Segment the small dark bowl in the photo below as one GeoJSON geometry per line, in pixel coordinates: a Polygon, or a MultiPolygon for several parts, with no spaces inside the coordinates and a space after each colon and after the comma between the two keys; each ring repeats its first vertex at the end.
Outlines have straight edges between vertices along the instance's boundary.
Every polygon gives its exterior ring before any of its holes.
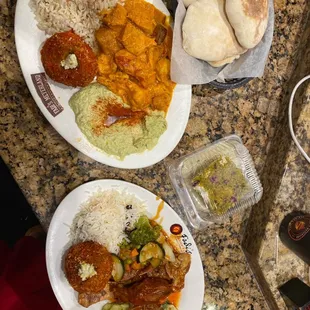
{"type": "Polygon", "coordinates": [[[229,79],[224,81],[226,82],[220,82],[216,80],[213,81],[209,83],[208,84],[216,88],[225,90],[227,89],[231,89],[238,88],[246,84],[254,78],[249,77],[247,78],[243,78],[229,79]]]}

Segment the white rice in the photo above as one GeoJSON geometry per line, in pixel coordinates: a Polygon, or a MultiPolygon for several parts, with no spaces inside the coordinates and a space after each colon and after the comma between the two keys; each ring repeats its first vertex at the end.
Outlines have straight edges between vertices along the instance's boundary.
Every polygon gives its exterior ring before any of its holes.
{"type": "Polygon", "coordinates": [[[118,0],[30,0],[29,4],[36,17],[38,28],[44,31],[49,35],[52,35],[58,32],[68,31],[68,30],[72,29],[86,41],[90,46],[95,47],[96,45],[94,33],[101,25],[98,13],[104,9],[105,9],[115,6],[118,0]]]}
{"type": "Polygon", "coordinates": [[[82,204],[80,212],[76,215],[70,229],[70,238],[74,244],[76,243],[90,240],[95,241],[103,245],[112,253],[118,254],[119,250],[118,244],[122,242],[123,238],[127,238],[125,231],[126,228],[132,229],[135,223],[140,216],[146,214],[146,209],[144,203],[137,198],[135,196],[124,191],[120,192],[116,190],[108,190],[95,193],[83,204],[82,204]],[[126,206],[131,206],[131,208],[126,208],[126,206]]]}

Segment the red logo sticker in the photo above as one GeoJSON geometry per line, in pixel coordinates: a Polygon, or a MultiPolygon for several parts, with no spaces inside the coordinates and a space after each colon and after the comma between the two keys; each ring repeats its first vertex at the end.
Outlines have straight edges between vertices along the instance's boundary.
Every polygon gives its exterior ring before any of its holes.
{"type": "Polygon", "coordinates": [[[295,216],[290,222],[288,226],[288,233],[291,238],[296,241],[298,241],[302,239],[309,233],[310,229],[310,217],[308,216],[295,216]]]}
{"type": "Polygon", "coordinates": [[[182,233],[183,229],[181,225],[177,224],[173,224],[170,228],[170,232],[174,235],[180,235],[182,233]]]}

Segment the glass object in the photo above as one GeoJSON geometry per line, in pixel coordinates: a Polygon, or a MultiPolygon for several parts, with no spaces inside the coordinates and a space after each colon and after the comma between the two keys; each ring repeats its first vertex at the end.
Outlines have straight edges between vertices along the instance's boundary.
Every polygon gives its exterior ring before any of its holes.
{"type": "Polygon", "coordinates": [[[230,216],[244,208],[252,206],[259,201],[262,196],[263,191],[261,183],[259,179],[251,156],[239,137],[235,135],[230,135],[198,150],[173,162],[169,167],[169,172],[170,178],[190,223],[193,227],[198,229],[206,226],[212,222],[222,222],[230,216]]]}

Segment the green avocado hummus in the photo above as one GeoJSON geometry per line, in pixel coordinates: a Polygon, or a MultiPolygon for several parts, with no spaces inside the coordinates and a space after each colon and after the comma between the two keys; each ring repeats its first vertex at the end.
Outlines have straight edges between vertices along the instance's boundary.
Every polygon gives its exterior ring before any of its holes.
{"type": "Polygon", "coordinates": [[[167,125],[164,113],[157,111],[152,111],[148,113],[142,112],[133,112],[122,102],[121,98],[115,95],[104,86],[97,83],[93,83],[74,94],[69,101],[69,104],[75,114],[76,122],[80,129],[90,142],[97,147],[108,154],[116,156],[122,160],[128,155],[136,153],[140,153],[146,150],[151,150],[157,143],[159,138],[167,128],[167,125]],[[108,111],[114,111],[116,107],[121,107],[122,110],[131,111],[135,117],[128,116],[128,112],[125,116],[115,117],[108,111]],[[112,120],[112,123],[108,123],[112,120]]]}

